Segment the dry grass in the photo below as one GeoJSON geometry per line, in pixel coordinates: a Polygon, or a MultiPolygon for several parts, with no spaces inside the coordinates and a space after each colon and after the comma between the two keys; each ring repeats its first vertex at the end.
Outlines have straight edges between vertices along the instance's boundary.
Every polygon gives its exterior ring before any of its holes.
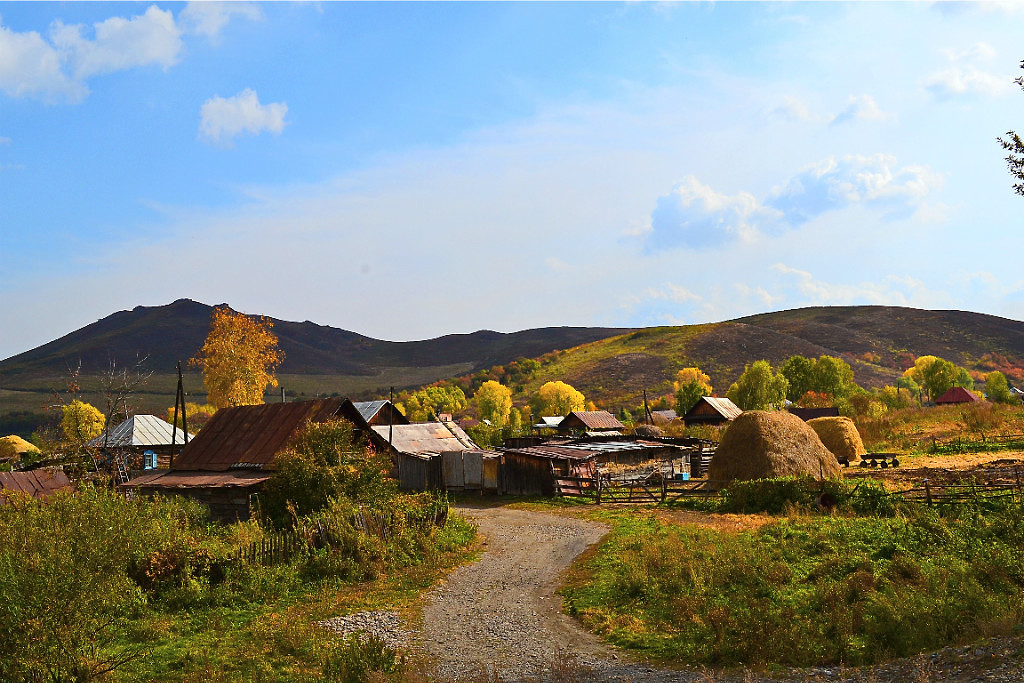
{"type": "Polygon", "coordinates": [[[708,479],[718,481],[747,480],[793,476],[808,476],[825,479],[839,476],[841,469],[834,455],[824,446],[814,430],[798,417],[784,411],[748,411],[736,418],[724,435],[709,468],[708,479]]]}
{"type": "Polygon", "coordinates": [[[860,435],[852,419],[845,417],[823,417],[810,420],[807,423],[816,433],[825,447],[838,458],[846,458],[848,462],[856,462],[867,452],[860,435]]]}

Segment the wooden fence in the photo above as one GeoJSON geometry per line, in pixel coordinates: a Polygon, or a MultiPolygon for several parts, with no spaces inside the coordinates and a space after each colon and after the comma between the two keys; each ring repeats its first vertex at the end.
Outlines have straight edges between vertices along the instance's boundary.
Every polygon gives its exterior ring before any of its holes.
{"type": "Polygon", "coordinates": [[[945,440],[932,439],[931,451],[935,453],[963,453],[992,451],[1017,448],[1024,449],[1024,434],[1000,434],[1002,435],[985,436],[980,439],[966,439],[961,437],[945,440]]]}
{"type": "Polygon", "coordinates": [[[714,487],[718,484],[724,486],[724,482],[713,482],[705,480],[679,480],[673,479],[620,481],[598,478],[570,477],[557,477],[555,481],[556,495],[565,496],[579,496],[593,499],[597,504],[606,503],[660,503],[677,501],[682,498],[704,498],[718,496],[718,491],[714,487]]]}

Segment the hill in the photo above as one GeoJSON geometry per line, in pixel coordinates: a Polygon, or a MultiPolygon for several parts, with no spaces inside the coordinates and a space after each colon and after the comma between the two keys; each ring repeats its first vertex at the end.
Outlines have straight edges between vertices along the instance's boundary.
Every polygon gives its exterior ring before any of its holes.
{"type": "MultiPolygon", "coordinates": [[[[723,392],[752,360],[766,359],[776,366],[795,353],[812,358],[825,354],[843,357],[853,366],[857,383],[872,389],[891,383],[916,356],[932,353],[980,373],[999,368],[1018,383],[1024,383],[1024,323],[985,314],[877,306],[807,308],[756,315],[714,324],[638,329],[557,327],[529,330],[508,334],[486,331],[408,342],[381,341],[345,330],[304,322],[271,320],[286,357],[278,376],[290,396],[348,395],[367,398],[384,394],[389,386],[400,389],[481,371],[520,358],[544,357],[540,369],[523,387],[517,403],[548,379],[560,379],[576,386],[599,405],[609,408],[637,406],[644,389],[653,397],[666,393],[677,369],[695,364],[709,374],[716,389],[723,392]]],[[[0,362],[0,432],[30,433],[42,407],[51,402],[54,390],[61,388],[68,368],[81,364],[86,401],[95,394],[99,379],[114,359],[122,366],[146,357],[145,367],[155,373],[138,397],[138,409],[161,412],[173,402],[175,362],[195,356],[208,330],[212,306],[184,299],[168,305],[118,312],[42,346],[0,362]]],[[[185,385],[202,402],[202,383],[197,373],[189,373],[185,385]]]]}
{"type": "Polygon", "coordinates": [[[697,365],[709,375],[716,390],[723,393],[749,363],[763,358],[777,367],[794,353],[812,358],[825,354],[844,358],[853,367],[857,384],[874,389],[893,383],[918,355],[937,355],[972,370],[977,376],[997,368],[1018,384],[1024,382],[1024,323],[994,316],[960,311],[931,311],[899,307],[855,306],[806,308],[751,316],[715,324],[691,326],[648,328],[593,342],[551,355],[524,389],[527,394],[548,380],[561,379],[581,390],[589,399],[607,408],[638,406],[645,389],[652,398],[671,392],[671,379],[679,368],[697,365]]]}

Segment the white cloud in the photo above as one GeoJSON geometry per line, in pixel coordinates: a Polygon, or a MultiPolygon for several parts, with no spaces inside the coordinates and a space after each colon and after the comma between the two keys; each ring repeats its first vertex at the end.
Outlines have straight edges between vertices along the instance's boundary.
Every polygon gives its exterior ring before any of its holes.
{"type": "Polygon", "coordinates": [[[969,48],[961,50],[944,49],[943,53],[951,64],[948,68],[937,70],[924,79],[923,86],[936,97],[942,99],[971,95],[999,96],[1012,88],[1012,77],[995,74],[981,68],[977,62],[990,62],[996,55],[995,48],[985,43],[979,43],[969,48]]]}
{"type": "Polygon", "coordinates": [[[762,206],[753,195],[743,192],[732,196],[724,195],[701,183],[691,175],[678,182],[668,195],[659,198],[655,209],[651,216],[651,239],[657,243],[651,246],[678,246],[703,247],[716,246],[726,242],[750,237],[758,224],[764,224],[774,219],[777,213],[762,206]]]}
{"type": "Polygon", "coordinates": [[[179,15],[179,20],[183,29],[192,34],[204,36],[211,40],[216,39],[224,27],[236,16],[255,21],[263,19],[263,13],[258,5],[246,2],[189,2],[179,15]]]}
{"type": "Polygon", "coordinates": [[[223,142],[228,143],[235,137],[243,133],[255,135],[265,131],[280,134],[286,125],[285,118],[289,107],[284,103],[260,104],[257,93],[248,88],[232,98],[213,97],[202,104],[199,138],[215,144],[223,142]]]}
{"type": "Polygon", "coordinates": [[[870,156],[850,155],[839,158],[831,157],[809,167],[788,181],[786,185],[774,190],[765,204],[782,212],[790,225],[799,226],[827,211],[836,210],[855,204],[863,204],[882,211],[885,217],[892,219],[905,218],[913,214],[931,192],[942,184],[942,178],[924,166],[914,165],[898,168],[894,157],[882,153],[870,156]]]}
{"type": "Polygon", "coordinates": [[[891,116],[882,111],[872,96],[865,94],[857,96],[850,96],[847,107],[833,118],[832,124],[837,125],[851,121],[857,120],[868,121],[885,121],[891,118],[891,116]]]}
{"type": "Polygon", "coordinates": [[[46,100],[63,99],[74,102],[85,96],[87,89],[80,83],[74,81],[64,74],[59,53],[37,32],[17,33],[0,25],[0,91],[14,97],[36,96],[46,100]]]}
{"type": "Polygon", "coordinates": [[[798,305],[888,305],[932,308],[951,305],[952,299],[948,293],[929,289],[921,280],[908,276],[889,276],[879,280],[855,283],[837,284],[823,281],[807,271],[777,263],[770,269],[786,278],[794,281],[800,297],[793,300],[798,305]]]}
{"type": "Polygon", "coordinates": [[[84,36],[85,27],[81,25],[64,25],[61,21],[56,21],[51,31],[51,40],[71,69],[76,79],[83,80],[93,76],[143,66],[156,65],[168,68],[178,62],[183,45],[180,31],[171,12],[150,6],[145,13],[131,18],[113,17],[93,25],[95,38],[91,40],[84,36]]]}
{"type": "Polygon", "coordinates": [[[669,301],[675,303],[687,303],[700,301],[701,297],[685,287],[670,282],[664,284],[659,288],[650,287],[646,290],[644,298],[648,299],[669,301]]]}
{"type": "Polygon", "coordinates": [[[12,140],[8,137],[0,137],[0,144],[10,144],[12,140]]]}
{"type": "Polygon", "coordinates": [[[830,157],[810,166],[770,193],[766,200],[760,201],[750,193],[742,192],[731,196],[720,193],[689,175],[677,184],[670,193],[659,198],[650,218],[651,230],[645,233],[650,249],[685,246],[691,248],[717,247],[738,240],[751,242],[758,235],[781,233],[786,227],[799,227],[825,213],[859,205],[878,211],[886,220],[899,220],[913,215],[930,216],[925,201],[942,182],[942,178],[925,167],[916,165],[898,167],[895,157],[877,153],[872,156],[849,155],[840,158],[830,157]]]}
{"type": "Polygon", "coordinates": [[[783,97],[783,102],[767,112],[773,116],[787,120],[797,122],[809,122],[814,120],[807,105],[800,99],[796,97],[787,95],[783,97]]]}

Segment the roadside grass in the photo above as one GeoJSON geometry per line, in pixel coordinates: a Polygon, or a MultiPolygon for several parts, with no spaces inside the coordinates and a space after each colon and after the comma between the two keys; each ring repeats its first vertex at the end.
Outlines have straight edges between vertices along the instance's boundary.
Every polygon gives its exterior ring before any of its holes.
{"type": "Polygon", "coordinates": [[[1024,608],[1024,505],[1002,499],[951,508],[901,507],[888,516],[814,513],[792,506],[785,515],[753,530],[729,531],[676,522],[650,509],[592,511],[589,515],[610,525],[612,530],[602,543],[573,566],[562,594],[569,612],[615,645],[667,662],[714,666],[765,666],[862,665],[1021,630],[1024,608]]]}

